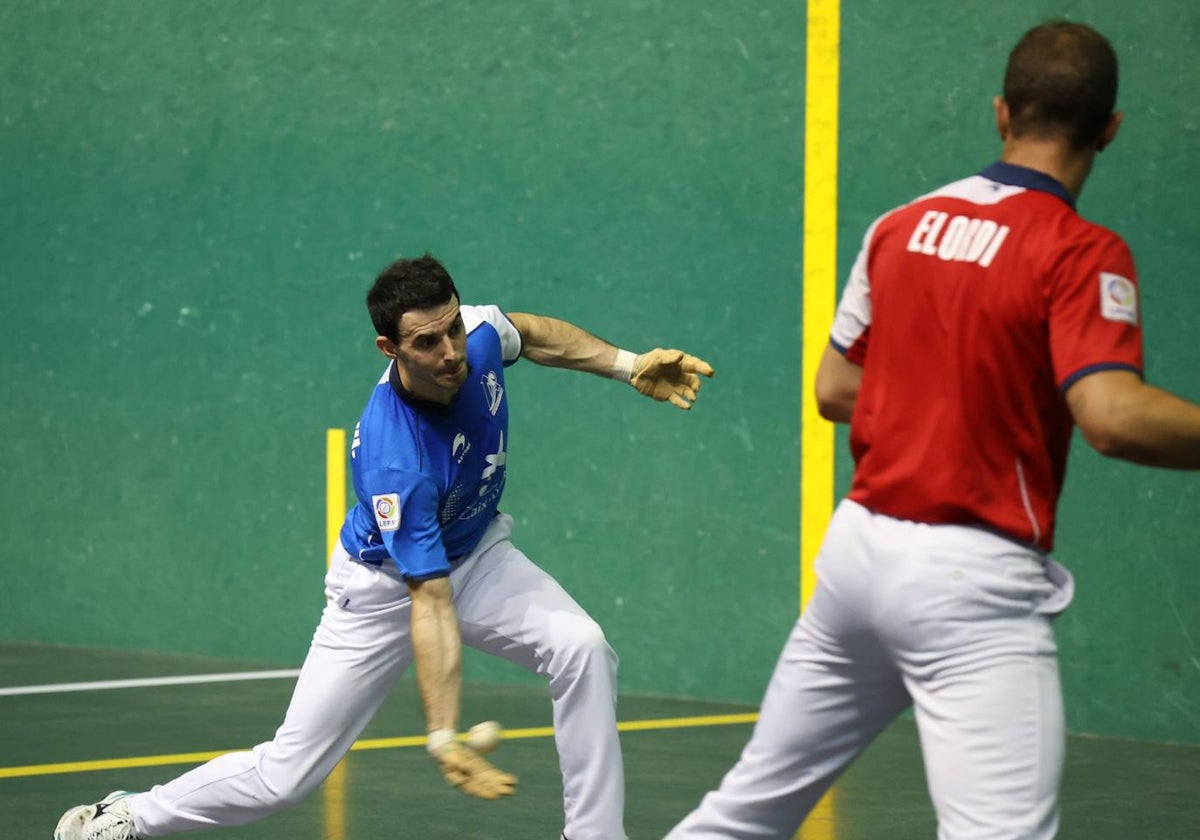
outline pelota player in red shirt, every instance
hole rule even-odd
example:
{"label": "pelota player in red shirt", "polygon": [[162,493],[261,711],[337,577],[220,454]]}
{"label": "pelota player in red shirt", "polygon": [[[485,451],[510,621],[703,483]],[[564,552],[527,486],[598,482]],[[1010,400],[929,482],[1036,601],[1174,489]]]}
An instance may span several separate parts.
{"label": "pelota player in red shirt", "polygon": [[1002,96],[994,104],[1003,150],[1000,162],[884,215],[869,230],[845,290],[816,380],[817,403],[826,419],[849,423],[856,466],[851,492],[835,511],[818,559],[819,584],[779,658],[753,736],[733,770],[668,836],[670,840],[722,838],[789,838],[833,781],[902,710],[913,705],[941,840],[1043,840],[1056,835],[1065,723],[1051,620],[1071,602],[1072,577],[1049,557],[1072,428],[1104,455],[1161,467],[1200,469],[1200,407],[1144,383],[1136,271],[1129,250],[1118,235],[1081,219],[1073,208],[1097,153],[1114,140],[1123,115],[1114,111],[1118,62],[1107,40],[1088,26],[1053,21],[1028,31],[1010,54]]}

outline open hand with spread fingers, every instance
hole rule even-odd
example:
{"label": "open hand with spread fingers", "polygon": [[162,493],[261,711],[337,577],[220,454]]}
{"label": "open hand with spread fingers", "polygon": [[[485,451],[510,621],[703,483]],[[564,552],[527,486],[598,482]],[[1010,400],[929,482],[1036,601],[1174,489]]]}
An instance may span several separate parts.
{"label": "open hand with spread fingers", "polygon": [[668,401],[680,409],[688,410],[696,399],[701,386],[700,376],[713,377],[713,368],[706,361],[676,349],[657,348],[637,356],[629,383],[642,394],[658,401]]}
{"label": "open hand with spread fingers", "polygon": [[448,783],[475,797],[491,800],[514,794],[517,781],[517,776],[498,769],[470,747],[457,741],[450,741],[430,750],[430,755],[435,761]]}

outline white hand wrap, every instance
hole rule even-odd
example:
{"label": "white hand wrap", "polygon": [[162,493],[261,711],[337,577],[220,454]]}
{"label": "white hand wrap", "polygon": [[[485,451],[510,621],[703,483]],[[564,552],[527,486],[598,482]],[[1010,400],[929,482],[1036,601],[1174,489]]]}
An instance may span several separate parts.
{"label": "white hand wrap", "polygon": [[427,738],[427,752],[431,754],[435,754],[443,747],[447,744],[456,740],[457,734],[455,730],[451,729],[437,729],[429,732]]}
{"label": "white hand wrap", "polygon": [[627,383],[631,380],[636,362],[637,355],[627,350],[619,349],[612,368],[612,378]]}

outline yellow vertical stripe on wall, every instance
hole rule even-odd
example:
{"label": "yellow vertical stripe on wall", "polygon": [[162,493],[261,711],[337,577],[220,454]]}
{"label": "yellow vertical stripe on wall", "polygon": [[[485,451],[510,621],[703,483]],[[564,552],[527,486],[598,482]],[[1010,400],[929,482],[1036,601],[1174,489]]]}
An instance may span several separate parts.
{"label": "yellow vertical stripe on wall", "polygon": [[326,557],[329,557],[339,536],[340,529],[346,514],[346,503],[345,446],[346,432],[342,429],[327,429],[326,436]]}
{"label": "yellow vertical stripe on wall", "polygon": [[834,483],[833,460],[833,426],[818,416],[813,387],[816,369],[827,342],[836,298],[839,4],[837,0],[812,0],[808,3],[804,175],[803,345],[802,349],[800,535],[801,561],[801,607],[807,603],[816,582],[812,567],[833,506]]}
{"label": "yellow vertical stripe on wall", "polygon": [[[327,563],[336,542],[339,538],[340,529],[346,513],[346,478],[345,469],[346,459],[345,442],[346,434],[344,429],[327,429],[326,436],[326,538],[325,544]],[[346,840],[346,820],[345,805],[346,801],[347,765],[344,759],[336,767],[323,785],[324,815],[324,840]]]}
{"label": "yellow vertical stripe on wall", "polygon": [[[834,505],[833,427],[818,416],[813,388],[816,369],[825,347],[836,301],[838,111],[840,22],[839,0],[808,0],[807,15],[804,187],[803,341],[802,356],[801,437],[800,605],[803,610],[816,586],[814,562]],[[803,824],[795,840],[836,840],[835,789],[829,791]]]}

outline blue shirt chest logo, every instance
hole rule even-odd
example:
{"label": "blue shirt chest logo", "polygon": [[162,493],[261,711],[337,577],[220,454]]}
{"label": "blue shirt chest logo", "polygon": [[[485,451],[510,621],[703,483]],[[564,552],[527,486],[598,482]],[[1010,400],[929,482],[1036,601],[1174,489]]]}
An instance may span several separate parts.
{"label": "blue shirt chest logo", "polygon": [[489,411],[492,416],[496,415],[501,405],[503,399],[504,389],[495,371],[490,370],[480,378],[480,383],[483,387]]}

